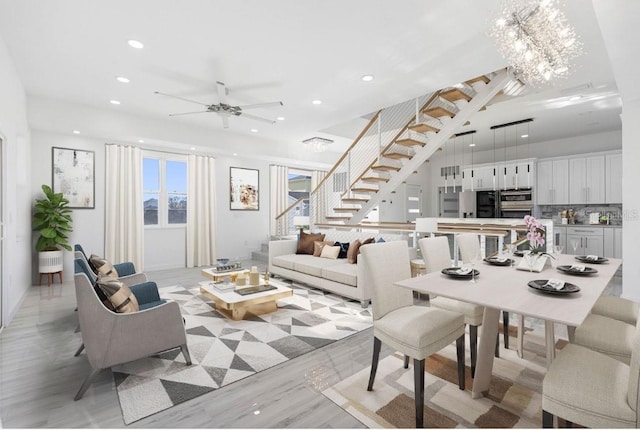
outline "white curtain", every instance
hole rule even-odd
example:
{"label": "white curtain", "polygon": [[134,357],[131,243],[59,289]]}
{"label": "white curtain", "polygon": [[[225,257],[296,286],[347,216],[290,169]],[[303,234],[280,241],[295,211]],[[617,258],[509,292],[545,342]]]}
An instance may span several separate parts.
{"label": "white curtain", "polygon": [[105,219],[105,258],[115,263],[129,261],[134,263],[137,271],[144,271],[144,224],[142,174],[142,150],[138,147],[107,144],[106,149]]}
{"label": "white curtain", "polygon": [[187,238],[186,242],[187,256],[187,267],[195,267],[213,265],[216,259],[215,212],[216,214],[215,158],[204,156],[188,155],[188,188],[187,211]]}
{"label": "white curtain", "polygon": [[[310,194],[310,204],[311,206],[310,211],[312,223],[314,224],[326,215],[326,188],[324,185],[321,189],[317,190],[316,194]],[[312,193],[327,175],[327,171],[319,171],[313,170],[311,176],[311,191]]]}
{"label": "white curtain", "polygon": [[284,234],[288,234],[287,216],[283,216],[278,220],[275,218],[288,207],[288,167],[284,166],[272,165],[270,167],[270,235]]}

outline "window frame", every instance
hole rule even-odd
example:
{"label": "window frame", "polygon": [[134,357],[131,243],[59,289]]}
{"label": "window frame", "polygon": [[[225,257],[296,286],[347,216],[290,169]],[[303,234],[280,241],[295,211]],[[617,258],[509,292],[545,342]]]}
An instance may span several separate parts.
{"label": "window frame", "polygon": [[[143,156],[143,179],[144,177],[144,159],[158,160],[158,170],[160,191],[144,189],[144,178],[143,181],[143,196],[150,194],[158,194],[158,224],[144,224],[144,229],[159,229],[186,228],[187,223],[169,223],[169,212],[168,201],[169,195],[184,195],[188,201],[189,196],[188,187],[188,159],[186,155],[168,153],[164,153],[152,151],[144,151]],[[167,191],[166,174],[167,170],[166,165],[168,161],[175,162],[184,163],[186,168],[186,179],[187,188],[185,192]]]}

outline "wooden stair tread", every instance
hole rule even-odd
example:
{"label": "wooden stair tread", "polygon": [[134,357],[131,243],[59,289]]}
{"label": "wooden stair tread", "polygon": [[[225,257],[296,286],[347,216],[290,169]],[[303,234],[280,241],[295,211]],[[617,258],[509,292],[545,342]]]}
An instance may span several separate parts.
{"label": "wooden stair tread", "polygon": [[363,182],[388,182],[390,178],[376,177],[371,176],[373,177],[362,177],[360,180]]}
{"label": "wooden stair tread", "polygon": [[451,118],[455,116],[456,115],[452,112],[451,112],[445,108],[440,106],[428,108],[422,111],[427,115],[437,118],[440,117],[447,116]]}
{"label": "wooden stair tread", "polygon": [[438,128],[425,123],[416,123],[418,124],[413,124],[407,127],[411,130],[420,133],[425,133],[431,131],[437,132],[441,129]]}
{"label": "wooden stair tread", "polygon": [[391,152],[393,153],[385,153],[384,156],[385,157],[393,159],[410,159],[412,156],[408,154],[396,152]]}
{"label": "wooden stair tread", "polygon": [[371,167],[371,169],[375,171],[399,171],[400,169],[400,167],[385,165],[376,165]]}
{"label": "wooden stair tread", "polygon": [[467,101],[471,100],[471,96],[463,92],[458,88],[453,88],[451,89],[439,94],[439,96],[452,103],[458,100],[462,100],[463,99]]}
{"label": "wooden stair tread", "polygon": [[396,144],[408,147],[415,146],[423,146],[426,144],[425,143],[414,139],[408,138],[404,138],[406,139],[399,139],[394,142]]}
{"label": "wooden stair tread", "polygon": [[333,208],[333,211],[336,212],[355,212],[359,210],[359,208],[350,208],[341,207],[337,208]]}
{"label": "wooden stair tread", "polygon": [[471,85],[476,82],[483,82],[486,84],[487,84],[491,81],[490,80],[486,75],[481,75],[477,77],[464,82],[467,83],[465,84]]}
{"label": "wooden stair tread", "polygon": [[378,192],[379,190],[374,188],[358,187],[352,187],[350,191],[358,193],[363,192]]}
{"label": "wooden stair tread", "polygon": [[369,199],[367,198],[358,198],[350,197],[346,197],[341,199],[343,202],[362,203],[368,202]]}
{"label": "wooden stair tread", "polygon": [[330,220],[348,220],[352,217],[346,216],[326,216],[325,219]]}

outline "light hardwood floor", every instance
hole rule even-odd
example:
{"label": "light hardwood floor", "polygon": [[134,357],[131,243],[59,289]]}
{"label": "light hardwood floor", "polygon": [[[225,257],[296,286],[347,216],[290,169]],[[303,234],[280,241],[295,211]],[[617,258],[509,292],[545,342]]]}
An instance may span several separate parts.
{"label": "light hardwood floor", "polygon": [[[11,325],[0,334],[0,414],[2,426],[10,428],[52,427],[57,428],[124,427],[111,371],[104,370],[80,401],[74,402],[73,397],[90,369],[85,356],[72,356],[81,342],[80,334],[75,332],[77,324],[74,283],[56,284],[49,287],[32,287]],[[371,358],[372,333],[369,329],[182,404],[134,423],[129,427],[183,428],[363,428],[362,424],[322,395],[322,390],[368,366]],[[179,269],[151,272],[147,275],[161,287],[201,281],[200,269]],[[615,277],[606,294],[620,295],[620,279]],[[381,358],[394,352],[383,345]],[[542,322],[528,320],[527,324],[543,326]],[[256,264],[264,268],[260,263],[244,262],[245,266]]]}
{"label": "light hardwood floor", "polygon": [[[0,334],[0,414],[3,426],[8,428],[61,427],[125,427],[111,373],[105,369],[79,402],[72,399],[90,369],[85,356],[72,356],[82,341],[79,333],[75,333],[77,323],[75,293],[73,283],[56,284],[49,287],[32,287],[24,303],[12,323]],[[363,428],[362,424],[322,395],[322,390],[368,366],[371,358],[372,334],[369,329],[220,389],[134,423],[129,427],[179,428]],[[157,282],[160,287],[201,281],[200,268],[148,272],[149,278]],[[385,348],[383,356],[394,352]]]}

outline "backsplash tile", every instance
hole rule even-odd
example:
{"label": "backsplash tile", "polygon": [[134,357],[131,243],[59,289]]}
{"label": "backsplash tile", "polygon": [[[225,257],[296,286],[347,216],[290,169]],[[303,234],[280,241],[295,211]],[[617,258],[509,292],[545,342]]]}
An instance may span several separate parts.
{"label": "backsplash tile", "polygon": [[560,224],[561,220],[559,214],[562,210],[569,209],[576,211],[576,224],[589,224],[589,213],[598,212],[602,215],[607,214],[609,215],[609,225],[622,225],[623,217],[622,205],[604,205],[541,205],[534,207],[534,215],[542,219],[552,219]]}

